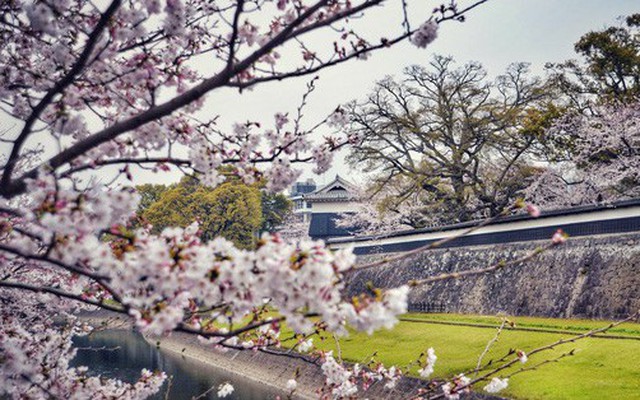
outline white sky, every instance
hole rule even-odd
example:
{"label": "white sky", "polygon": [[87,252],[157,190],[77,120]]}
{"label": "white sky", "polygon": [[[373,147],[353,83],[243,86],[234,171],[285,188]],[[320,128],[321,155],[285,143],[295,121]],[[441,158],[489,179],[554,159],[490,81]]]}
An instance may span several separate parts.
{"label": "white sky", "polygon": [[[591,30],[598,30],[616,23],[618,17],[640,11],[640,0],[490,0],[489,2],[471,11],[465,23],[448,22],[440,26],[439,38],[426,49],[419,49],[407,42],[374,54],[366,61],[355,60],[321,72],[316,91],[312,95],[305,112],[308,127],[325,118],[339,104],[365,97],[376,81],[387,75],[399,75],[404,67],[414,64],[426,64],[434,54],[451,55],[461,64],[472,60],[481,62],[492,76],[499,74],[512,62],[525,61],[531,63],[532,71],[542,75],[545,62],[558,62],[575,57],[573,45],[581,35]],[[200,115],[202,119],[221,114],[220,127],[230,127],[232,123],[250,120],[272,123],[274,112],[294,112],[310,76],[284,82],[267,83],[240,94],[235,90],[224,90],[210,94]],[[400,0],[387,0],[387,6],[381,7],[361,21],[355,21],[365,30],[384,33],[387,26],[399,27],[401,20],[397,8]],[[356,171],[349,170],[339,155],[333,168],[321,177],[312,176],[310,172],[304,174],[301,179],[312,177],[320,184],[329,182],[338,173],[348,179],[358,181],[362,178]],[[415,22],[427,20],[434,6],[447,1],[409,0],[411,13]],[[177,174],[154,174],[143,172],[137,176],[136,184],[145,182],[166,183],[180,179]],[[458,0],[461,6],[471,4],[473,0]]]}
{"label": "white sky", "polygon": [[[481,62],[491,75],[499,75],[510,63],[521,61],[530,62],[532,71],[542,76],[545,62],[557,62],[576,57],[572,46],[583,34],[591,30],[598,30],[616,23],[619,17],[640,11],[640,0],[491,0],[470,12],[465,23],[448,22],[441,25],[438,39],[426,49],[419,49],[409,43],[404,43],[390,49],[375,54],[367,61],[356,60],[323,72],[306,110],[310,124],[325,117],[339,104],[355,99],[361,99],[370,91],[375,81],[387,75],[399,75],[406,66],[414,64],[426,64],[434,54],[451,55],[461,64],[471,60]],[[206,108],[213,114],[221,114],[222,125],[249,119],[270,121],[275,111],[293,112],[309,78],[301,78],[284,84],[277,82],[263,85],[241,95],[233,91],[219,92],[211,95]],[[313,177],[318,183],[329,183],[337,173],[349,179],[359,179],[359,174],[349,169],[342,161],[338,160],[330,171],[319,177],[306,172],[303,178]],[[422,1],[410,3],[410,10],[416,14],[422,13],[426,19],[434,6],[440,2]],[[397,13],[383,10],[368,24],[390,23],[384,20],[385,13],[390,14],[397,19]]]}

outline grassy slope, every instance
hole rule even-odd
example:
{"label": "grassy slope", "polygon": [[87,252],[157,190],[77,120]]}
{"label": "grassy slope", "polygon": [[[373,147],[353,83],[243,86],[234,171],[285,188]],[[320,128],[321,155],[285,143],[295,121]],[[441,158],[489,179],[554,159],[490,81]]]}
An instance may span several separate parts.
{"label": "grassy slope", "polygon": [[[500,394],[520,399],[640,399],[640,340],[588,339],[560,346],[556,349],[532,356],[526,366],[531,366],[541,361],[576,348],[576,354],[559,362],[545,365],[538,370],[517,375],[511,379],[509,388]],[[495,333],[495,329],[408,322],[400,322],[393,330],[376,332],[373,336],[357,333],[340,340],[343,357],[346,361],[361,362],[377,350],[377,358],[387,364],[407,365],[428,347],[434,347],[438,356],[435,376],[444,378],[458,372],[474,368],[478,357]],[[567,334],[545,333],[517,331],[505,331],[485,359],[498,358],[507,353],[510,348],[517,348],[526,351],[572,336]],[[608,324],[602,321],[568,320],[518,317],[517,326],[569,330],[575,330],[577,334]],[[404,317],[428,320],[487,323],[497,325],[500,321],[495,317],[425,314],[411,314]],[[624,324],[608,333],[640,338],[640,324]],[[317,340],[313,341],[319,348],[335,348],[334,339]]]}

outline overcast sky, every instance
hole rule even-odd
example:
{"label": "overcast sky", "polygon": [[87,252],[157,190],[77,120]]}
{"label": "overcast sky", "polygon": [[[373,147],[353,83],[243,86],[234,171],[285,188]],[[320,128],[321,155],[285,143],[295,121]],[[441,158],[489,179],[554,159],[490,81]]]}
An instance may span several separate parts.
{"label": "overcast sky", "polygon": [[[442,25],[439,31],[439,38],[426,49],[419,49],[409,43],[404,43],[396,47],[376,54],[366,61],[354,61],[321,73],[317,88],[312,97],[306,112],[310,124],[326,116],[339,104],[365,97],[376,81],[387,75],[396,75],[401,73],[404,67],[413,64],[426,64],[434,54],[451,55],[459,62],[480,61],[492,75],[499,75],[511,62],[522,61],[529,62],[534,73],[543,75],[545,62],[558,62],[574,57],[573,44],[585,33],[618,23],[618,18],[640,11],[640,2],[636,0],[490,0],[488,3],[470,12],[465,23],[448,22]],[[277,111],[293,111],[308,79],[302,78],[285,84],[275,83],[267,84],[240,95],[232,91],[213,94],[207,104],[207,109],[213,114],[222,114],[222,124],[250,119],[267,120]],[[354,176],[354,171],[349,171],[343,162],[338,161],[330,171],[321,177],[314,177],[319,183],[328,182],[338,173],[346,177]],[[440,3],[431,1],[410,2],[411,12],[426,19],[434,5]],[[382,9],[367,23],[374,24],[389,23],[388,18],[397,18],[395,11]],[[313,177],[310,173],[303,177]]]}
{"label": "overcast sky", "polygon": [[[598,30],[616,23],[619,17],[640,11],[640,0],[489,0],[489,2],[471,11],[465,23],[447,22],[440,27],[438,39],[426,49],[419,49],[409,43],[403,43],[393,48],[376,53],[367,61],[354,60],[322,72],[314,92],[305,111],[307,126],[311,126],[320,121],[340,104],[365,97],[376,81],[387,75],[399,75],[404,67],[414,64],[426,64],[434,54],[451,55],[460,63],[479,60],[493,76],[500,74],[510,63],[520,61],[530,62],[533,72],[542,75],[545,62],[558,62],[574,57],[573,46],[580,36],[591,30]],[[294,112],[310,77],[283,82],[268,83],[240,94],[235,90],[225,90],[210,94],[200,115],[203,119],[220,115],[220,127],[230,127],[232,123],[250,120],[272,123],[274,112]],[[398,9],[400,0],[387,0],[387,5],[378,9],[360,21],[355,21],[359,29],[374,32],[372,40],[376,40],[392,27],[400,28],[401,14]],[[424,21],[429,17],[434,6],[447,1],[419,0],[408,0],[414,24]],[[334,167],[321,177],[314,177],[318,183],[327,183],[338,173],[357,182],[362,178],[354,171],[350,171],[339,157]],[[180,178],[178,174],[153,174],[142,172],[136,182],[169,183]],[[458,0],[461,6],[471,4],[474,0]],[[14,125],[1,119],[3,127]],[[313,177],[309,171],[302,178]]]}

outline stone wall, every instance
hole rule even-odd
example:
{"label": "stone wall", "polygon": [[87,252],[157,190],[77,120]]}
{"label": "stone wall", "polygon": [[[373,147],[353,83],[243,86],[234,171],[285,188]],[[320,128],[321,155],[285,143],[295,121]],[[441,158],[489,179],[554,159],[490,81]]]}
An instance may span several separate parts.
{"label": "stone wall", "polygon": [[[562,317],[600,318],[607,319],[624,317],[640,308],[640,233],[574,238],[562,245],[551,249],[522,265],[508,267],[489,274],[435,283],[412,288],[409,302],[448,312],[488,314],[505,313],[511,315]],[[356,272],[349,279],[349,290],[351,294],[362,293],[368,281],[378,287],[395,287],[414,279],[419,279],[438,274],[486,267],[502,260],[509,261],[523,256],[546,242],[521,242],[500,245],[478,246],[431,250],[385,266]],[[360,256],[358,263],[363,263],[382,257],[379,255]]]}

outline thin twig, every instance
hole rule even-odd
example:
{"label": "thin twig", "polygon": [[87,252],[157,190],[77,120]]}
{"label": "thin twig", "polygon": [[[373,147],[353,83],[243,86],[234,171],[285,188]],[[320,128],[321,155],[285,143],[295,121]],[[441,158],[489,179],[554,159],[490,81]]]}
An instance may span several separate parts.
{"label": "thin twig", "polygon": [[412,250],[408,251],[396,256],[386,257],[380,260],[360,265],[355,265],[346,271],[346,273],[366,269],[378,267],[389,263],[402,260],[419,253],[440,247],[452,241],[467,235],[479,229],[495,222],[502,217],[511,213],[511,211],[516,207],[511,207],[506,209],[501,213],[491,218],[486,219],[479,223],[459,233],[436,241]]}
{"label": "thin twig", "polygon": [[74,348],[77,350],[86,351],[116,351],[122,348],[120,347],[122,346],[109,347],[104,346],[100,347],[78,347]]}
{"label": "thin twig", "polygon": [[[640,316],[640,310],[624,319],[616,322],[613,322],[606,326],[592,330],[583,334],[566,339],[561,339],[550,344],[539,347],[527,353],[528,357],[538,353],[552,349],[564,344],[575,342],[579,340],[593,336],[598,333],[605,332],[621,324],[638,319]],[[521,360],[517,357],[490,371],[479,377],[472,379],[468,384],[457,387],[455,391],[459,392],[469,387],[478,382],[486,380],[490,377],[512,366]],[[431,397],[430,400],[440,399],[446,396],[443,392],[439,394]],[[503,359],[514,353],[511,350]]]}
{"label": "thin twig", "polygon": [[207,398],[207,395],[211,392],[216,389],[218,385],[216,384],[215,384],[212,386],[204,392],[199,395],[196,397],[192,397],[192,400],[196,400],[203,399]]}
{"label": "thin twig", "polygon": [[168,379],[167,388],[164,399],[167,400],[171,399],[170,398],[170,393],[172,388],[173,380],[173,375],[170,375]]}
{"label": "thin twig", "polygon": [[564,358],[575,355],[575,349],[572,349],[571,351],[564,353],[557,357],[540,362],[529,367],[524,367],[505,376],[505,378],[510,378],[515,375],[525,372],[535,370],[543,365],[551,363],[557,362]]}
{"label": "thin twig", "polygon": [[484,350],[480,355],[475,369],[475,377],[478,374],[484,357],[488,352],[493,345],[497,342],[499,337],[507,322],[507,318],[503,318],[501,325],[497,328],[497,331],[493,338],[487,343],[487,345]]}
{"label": "thin twig", "polygon": [[409,286],[416,286],[445,280],[456,279],[471,276],[484,274],[504,268],[513,266],[524,263],[532,259],[541,253],[557,245],[552,242],[550,242],[544,246],[539,247],[519,258],[508,262],[502,260],[490,266],[479,269],[448,273],[444,273],[439,275],[427,278],[408,281]]}

